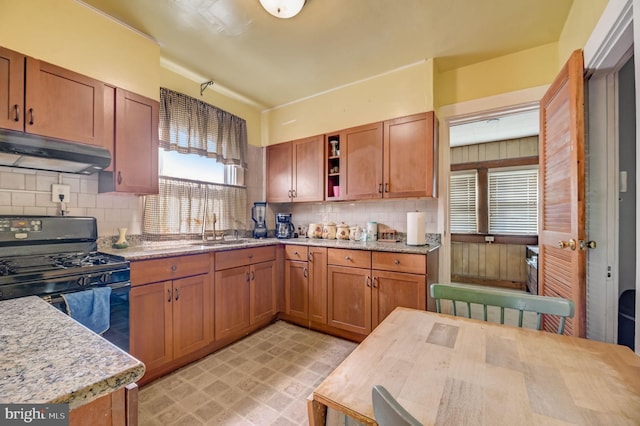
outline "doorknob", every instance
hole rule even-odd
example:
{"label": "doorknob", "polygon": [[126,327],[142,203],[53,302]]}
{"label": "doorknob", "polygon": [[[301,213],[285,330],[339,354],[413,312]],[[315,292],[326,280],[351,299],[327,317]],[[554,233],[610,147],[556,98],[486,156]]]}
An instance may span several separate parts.
{"label": "doorknob", "polygon": [[585,250],[587,248],[591,249],[595,249],[597,245],[595,241],[588,241],[580,240],[580,248],[581,250]]}
{"label": "doorknob", "polygon": [[567,241],[559,241],[558,243],[558,247],[562,249],[568,247],[572,250],[576,250],[577,245],[575,240],[574,239],[570,239],[567,243]]}

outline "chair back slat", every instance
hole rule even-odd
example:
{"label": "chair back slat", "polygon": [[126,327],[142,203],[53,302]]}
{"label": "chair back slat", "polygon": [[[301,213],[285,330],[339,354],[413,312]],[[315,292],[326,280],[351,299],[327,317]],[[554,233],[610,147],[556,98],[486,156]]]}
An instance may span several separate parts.
{"label": "chair back slat", "polygon": [[537,313],[537,329],[540,330],[542,325],[542,314],[559,316],[558,334],[564,333],[566,318],[574,315],[574,304],[571,300],[559,298],[534,295],[507,290],[463,284],[443,284],[433,283],[430,288],[431,297],[436,300],[437,312],[442,313],[441,300],[451,300],[453,307],[453,315],[456,316],[456,302],[464,302],[467,306],[467,317],[470,318],[472,304],[483,305],[483,317],[487,322],[487,306],[500,307],[500,323],[504,325],[504,308],[518,310],[518,326],[523,327],[524,312],[532,312]]}

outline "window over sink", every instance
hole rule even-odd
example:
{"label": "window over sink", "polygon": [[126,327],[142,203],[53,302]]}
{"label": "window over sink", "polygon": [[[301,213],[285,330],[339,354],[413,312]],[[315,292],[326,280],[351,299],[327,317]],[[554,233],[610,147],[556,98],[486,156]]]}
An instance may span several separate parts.
{"label": "window over sink", "polygon": [[245,120],[189,96],[163,88],[161,90],[159,132],[160,143],[159,154],[159,194],[147,196],[144,203],[143,224],[143,239],[152,241],[180,239],[197,239],[217,231],[246,229],[247,196],[244,181],[245,160],[247,143]]}

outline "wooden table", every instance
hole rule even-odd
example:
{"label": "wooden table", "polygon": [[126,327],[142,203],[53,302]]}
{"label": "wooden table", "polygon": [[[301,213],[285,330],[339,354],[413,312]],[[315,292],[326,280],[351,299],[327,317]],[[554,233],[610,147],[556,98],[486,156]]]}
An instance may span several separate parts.
{"label": "wooden table", "polygon": [[308,401],[309,420],[311,425],[324,425],[327,407],[340,411],[366,424],[375,424],[371,399],[372,385],[381,384],[413,415],[425,425],[481,425],[600,424],[607,425],[640,424],[640,358],[627,347],[544,332],[507,326],[411,309],[396,308],[356,349],[343,363],[314,390]]}

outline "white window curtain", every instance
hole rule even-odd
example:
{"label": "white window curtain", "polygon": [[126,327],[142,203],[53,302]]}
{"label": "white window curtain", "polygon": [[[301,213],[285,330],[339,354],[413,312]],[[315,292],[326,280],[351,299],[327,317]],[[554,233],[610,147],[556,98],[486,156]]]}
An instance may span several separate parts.
{"label": "white window curtain", "polygon": [[472,173],[468,172],[452,174],[450,178],[450,229],[452,233],[477,233],[477,174],[474,170]]}
{"label": "white window curtain", "polygon": [[538,234],[538,173],[537,169],[501,171],[489,171],[488,175],[489,195],[489,232],[497,234]]}
{"label": "white window curtain", "polygon": [[145,197],[143,224],[143,239],[149,241],[175,240],[182,239],[198,239],[202,237],[203,232],[210,236],[214,228],[215,220],[215,231],[236,230],[246,230],[247,205],[246,188],[241,187],[161,177],[159,181],[159,194]]}
{"label": "white window curtain", "polygon": [[226,165],[235,165],[247,169],[247,132],[245,120],[209,104],[181,93],[164,88],[160,88],[159,146],[166,150],[173,150],[183,153],[190,153],[213,158]]}

